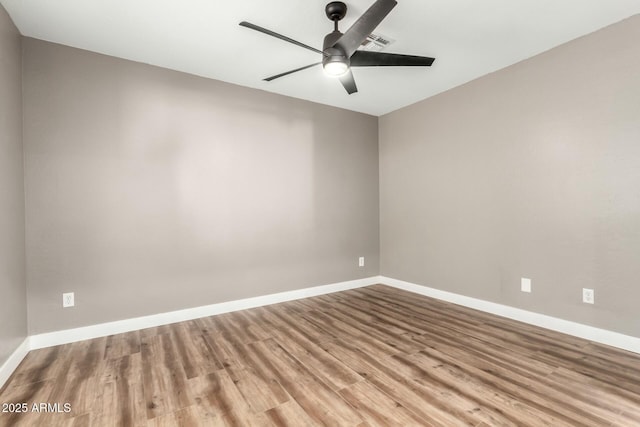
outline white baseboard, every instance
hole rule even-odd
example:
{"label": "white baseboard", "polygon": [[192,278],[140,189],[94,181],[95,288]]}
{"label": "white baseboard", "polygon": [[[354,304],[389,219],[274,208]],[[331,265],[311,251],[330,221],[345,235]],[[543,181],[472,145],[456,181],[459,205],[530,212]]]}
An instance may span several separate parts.
{"label": "white baseboard", "polygon": [[585,339],[591,341],[634,352],[640,354],[640,338],[630,336],[574,322],[516,308],[487,301],[461,295],[387,277],[381,276],[380,282],[385,285],[475,309],[500,316]]}
{"label": "white baseboard", "polygon": [[353,289],[381,283],[392,287],[427,296],[552,330],[630,351],[640,354],[640,338],[633,337],[512,307],[486,301],[382,276],[372,277],[249,298],[187,309],[112,322],[30,336],[21,344],[0,368],[0,388],[4,384],[29,351],[42,348],[95,338],[225,313]]}
{"label": "white baseboard", "polygon": [[141,317],[105,323],[83,327],[34,335],[30,337],[30,346],[31,350],[90,339],[174,323],[204,317],[299,299],[362,287],[380,283],[380,276],[373,277],[307,288],[267,295],[220,303]]}
{"label": "white baseboard", "polygon": [[5,363],[0,366],[0,390],[30,350],[30,341],[28,336],[22,343],[9,357]]}
{"label": "white baseboard", "polygon": [[255,297],[164,313],[76,328],[35,335],[26,338],[23,342],[0,368],[0,387],[2,387],[29,351],[43,348],[132,331],[230,312],[289,301],[347,290],[376,284],[381,282],[380,275],[367,278],[354,280]]}

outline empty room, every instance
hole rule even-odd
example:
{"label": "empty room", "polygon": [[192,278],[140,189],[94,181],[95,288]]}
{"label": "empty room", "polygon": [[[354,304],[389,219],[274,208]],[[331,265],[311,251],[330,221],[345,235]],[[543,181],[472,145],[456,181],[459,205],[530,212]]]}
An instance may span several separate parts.
{"label": "empty room", "polygon": [[0,0],[0,426],[101,426],[639,426],[640,422],[640,4],[637,0],[583,1],[432,0],[258,1]]}

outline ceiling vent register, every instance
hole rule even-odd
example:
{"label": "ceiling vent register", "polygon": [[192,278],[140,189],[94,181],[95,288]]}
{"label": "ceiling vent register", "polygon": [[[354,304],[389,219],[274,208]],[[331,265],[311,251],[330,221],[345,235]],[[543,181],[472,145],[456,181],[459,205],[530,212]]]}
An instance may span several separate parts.
{"label": "ceiling vent register", "polygon": [[384,35],[372,33],[363,41],[360,47],[360,50],[371,51],[375,51],[379,52],[387,48],[387,47],[396,41]]}

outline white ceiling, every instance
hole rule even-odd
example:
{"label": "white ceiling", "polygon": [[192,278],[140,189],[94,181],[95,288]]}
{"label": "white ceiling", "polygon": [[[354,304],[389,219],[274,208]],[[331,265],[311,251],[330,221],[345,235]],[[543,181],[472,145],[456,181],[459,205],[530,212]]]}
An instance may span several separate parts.
{"label": "white ceiling", "polygon": [[[332,24],[325,16],[324,7],[328,0],[226,0],[0,0],[23,35],[281,94],[380,116],[522,60],[640,12],[640,0],[401,0],[375,31],[397,41],[385,51],[437,57],[432,68],[356,68],[354,72],[359,92],[348,96],[339,82],[325,76],[319,66],[270,82],[261,81],[265,77],[319,61],[318,54],[239,26],[239,21],[246,20],[321,49],[324,35],[332,31]],[[374,0],[346,0],[349,10],[340,27],[343,32],[372,4]]]}

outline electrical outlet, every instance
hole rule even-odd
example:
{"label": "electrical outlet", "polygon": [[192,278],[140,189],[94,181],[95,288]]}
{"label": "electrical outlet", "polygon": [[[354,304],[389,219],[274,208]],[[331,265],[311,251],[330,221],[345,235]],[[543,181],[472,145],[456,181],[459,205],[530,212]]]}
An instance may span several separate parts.
{"label": "electrical outlet", "polygon": [[583,288],[583,303],[592,304],[596,303],[595,302],[595,298],[594,291],[593,289]]}
{"label": "electrical outlet", "polygon": [[72,292],[70,293],[63,293],[63,308],[73,307],[75,305],[74,302],[74,293]]}
{"label": "electrical outlet", "polygon": [[363,257],[359,257],[359,261],[358,263],[359,267],[363,267],[365,264],[365,258]]}
{"label": "electrical outlet", "polygon": [[522,292],[531,293],[532,291],[532,286],[531,288],[532,283],[531,279],[527,278],[521,278],[521,290]]}

